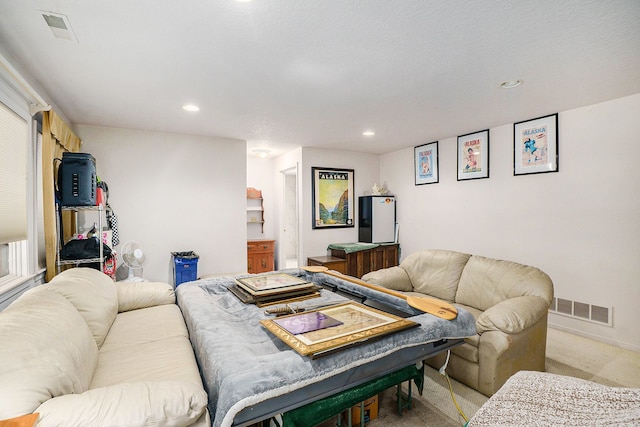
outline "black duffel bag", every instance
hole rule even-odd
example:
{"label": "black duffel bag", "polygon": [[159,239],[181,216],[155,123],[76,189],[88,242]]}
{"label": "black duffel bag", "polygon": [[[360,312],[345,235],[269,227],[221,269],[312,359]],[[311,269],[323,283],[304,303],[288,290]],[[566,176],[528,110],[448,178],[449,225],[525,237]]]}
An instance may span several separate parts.
{"label": "black duffel bag", "polygon": [[[97,238],[92,237],[85,239],[73,239],[67,242],[63,247],[60,253],[61,260],[77,260],[95,258],[99,258],[99,242]],[[110,247],[102,242],[103,248],[103,254],[104,258],[108,258],[112,252]]]}

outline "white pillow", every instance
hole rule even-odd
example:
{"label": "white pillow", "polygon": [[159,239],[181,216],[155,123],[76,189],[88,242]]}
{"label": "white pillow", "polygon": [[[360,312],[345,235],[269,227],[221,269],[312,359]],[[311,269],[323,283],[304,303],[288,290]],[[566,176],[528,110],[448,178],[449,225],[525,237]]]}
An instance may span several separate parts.
{"label": "white pillow", "polygon": [[38,427],[57,426],[73,427],[104,426],[141,427],[145,426],[162,427],[179,427],[191,425],[206,411],[208,398],[201,386],[187,381],[154,381],[126,383],[93,389],[80,394],[70,394],[50,399],[39,406],[35,412],[40,413]]}

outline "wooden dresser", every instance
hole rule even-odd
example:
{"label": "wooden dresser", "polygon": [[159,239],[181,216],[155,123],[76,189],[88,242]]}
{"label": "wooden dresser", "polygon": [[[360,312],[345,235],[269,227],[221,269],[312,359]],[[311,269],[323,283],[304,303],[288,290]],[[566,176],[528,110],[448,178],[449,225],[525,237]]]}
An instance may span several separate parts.
{"label": "wooden dresser", "polygon": [[326,267],[331,270],[334,270],[340,273],[345,274],[347,273],[346,266],[346,261],[344,258],[340,258],[331,256],[318,256],[314,257],[308,257],[307,262],[307,266],[322,266]]}
{"label": "wooden dresser", "polygon": [[247,249],[248,273],[252,274],[273,271],[275,267],[275,240],[264,240],[249,240],[247,243]]}
{"label": "wooden dresser", "polygon": [[373,247],[353,252],[348,252],[342,249],[330,249],[330,255],[325,256],[307,257],[307,265],[312,266],[324,266],[330,269],[358,278],[371,271],[397,266],[399,262],[399,244],[380,244]]}

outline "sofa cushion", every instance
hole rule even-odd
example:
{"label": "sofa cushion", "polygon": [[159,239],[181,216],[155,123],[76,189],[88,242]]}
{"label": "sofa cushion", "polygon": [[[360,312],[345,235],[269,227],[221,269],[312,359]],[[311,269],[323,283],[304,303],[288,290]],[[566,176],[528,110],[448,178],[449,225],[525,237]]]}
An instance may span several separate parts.
{"label": "sofa cushion", "polygon": [[167,283],[159,282],[143,282],[123,281],[115,284],[117,292],[118,306],[118,312],[123,312],[160,305],[169,304],[175,304],[175,292],[172,286]]}
{"label": "sofa cushion", "polygon": [[166,380],[187,380],[203,386],[191,344],[188,338],[180,336],[176,336],[160,340],[142,343],[134,346],[119,348],[100,353],[97,366],[90,385],[90,389],[130,382]]}
{"label": "sofa cushion", "polygon": [[127,383],[94,389],[81,394],[61,396],[44,402],[37,410],[40,414],[38,427],[59,426],[73,427],[98,426],[126,426],[130,427],[145,426],[187,426],[196,421],[206,410],[208,399],[202,387],[188,381],[155,381]]}
{"label": "sofa cushion", "polygon": [[97,362],[98,354],[97,346],[85,321],[72,304],[58,293],[38,287],[27,291],[0,314],[0,419],[9,418],[33,412],[41,403],[53,397],[74,393],[81,393],[87,390]]}
{"label": "sofa cushion", "polygon": [[401,262],[400,267],[406,271],[412,283],[414,290],[421,293],[453,303],[455,297],[461,275],[470,255],[458,252],[446,250],[423,250],[410,255]]}
{"label": "sofa cushion", "polygon": [[117,349],[135,346],[142,343],[162,340],[171,337],[180,336],[188,338],[188,333],[180,310],[178,306],[174,304],[163,305],[130,311],[118,314],[100,351],[102,353]]}
{"label": "sofa cushion", "polygon": [[553,285],[551,279],[543,272],[537,268],[509,261],[492,259],[474,255],[468,261],[463,271],[455,298],[456,303],[467,305],[484,311],[507,299],[523,296],[534,296],[542,298],[547,305],[551,303],[553,296]]}
{"label": "sofa cushion", "polygon": [[97,270],[89,268],[74,268],[65,271],[56,276],[47,284],[42,287],[56,292],[68,299],[76,308],[85,320],[91,331],[98,347],[101,347],[108,332],[117,314],[118,304],[117,294],[114,283],[108,276]]}

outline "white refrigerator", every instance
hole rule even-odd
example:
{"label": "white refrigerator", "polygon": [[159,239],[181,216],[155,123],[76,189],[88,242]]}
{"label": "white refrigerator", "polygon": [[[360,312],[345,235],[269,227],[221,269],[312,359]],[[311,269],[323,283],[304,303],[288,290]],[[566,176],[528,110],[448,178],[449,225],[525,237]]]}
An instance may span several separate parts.
{"label": "white refrigerator", "polygon": [[396,201],[394,196],[385,195],[387,196],[363,196],[359,197],[359,204],[358,225],[359,229],[358,238],[359,242],[376,243],[391,243],[395,241],[396,216]]}

